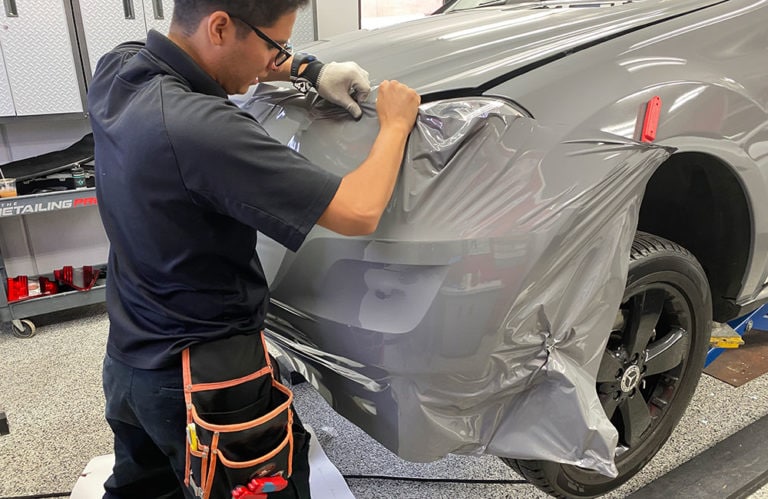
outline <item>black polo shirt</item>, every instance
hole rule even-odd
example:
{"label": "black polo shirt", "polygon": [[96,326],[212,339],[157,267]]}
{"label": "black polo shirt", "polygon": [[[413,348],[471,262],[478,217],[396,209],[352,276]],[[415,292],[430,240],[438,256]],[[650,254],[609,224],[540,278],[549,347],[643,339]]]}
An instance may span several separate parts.
{"label": "black polo shirt", "polygon": [[110,329],[107,350],[112,357],[137,368],[159,368],[179,363],[179,353],[190,344],[261,330],[268,303],[268,286],[256,251],[257,229],[295,252],[323,212],[338,189],[340,178],[312,164],[300,154],[272,139],[252,116],[230,102],[223,88],[172,41],[152,30],[145,43],[133,42],[120,45],[99,61],[88,94],[88,107],[95,140],[96,185],[100,213],[111,245],[108,266],[107,295]]}

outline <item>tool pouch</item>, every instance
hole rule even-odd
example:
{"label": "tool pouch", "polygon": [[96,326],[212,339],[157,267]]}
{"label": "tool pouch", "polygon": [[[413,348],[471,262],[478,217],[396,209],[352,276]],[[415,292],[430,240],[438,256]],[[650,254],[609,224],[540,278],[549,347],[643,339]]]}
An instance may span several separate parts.
{"label": "tool pouch", "polygon": [[200,498],[229,498],[237,485],[245,485],[255,478],[281,476],[287,479],[291,475],[294,443],[292,401],[292,392],[276,380],[262,333],[255,335],[243,335],[194,346],[183,351],[182,358],[185,398],[187,409],[187,449],[185,483]]}

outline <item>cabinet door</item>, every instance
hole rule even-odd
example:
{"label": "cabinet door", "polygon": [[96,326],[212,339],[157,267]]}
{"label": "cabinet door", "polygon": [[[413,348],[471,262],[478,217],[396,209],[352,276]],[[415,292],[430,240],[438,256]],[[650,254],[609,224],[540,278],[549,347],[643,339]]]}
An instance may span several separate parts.
{"label": "cabinet door", "polygon": [[0,10],[0,41],[2,45],[5,65],[17,116],[83,112],[82,97],[76,71],[74,54],[63,0],[3,0],[4,8]]}
{"label": "cabinet door", "polygon": [[297,18],[293,28],[291,39],[294,48],[300,48],[304,45],[317,40],[316,31],[315,1],[311,1],[308,5],[300,9],[297,14]]}
{"label": "cabinet door", "polygon": [[[3,56],[3,48],[1,43],[0,45],[0,117],[15,116],[15,110],[10,89],[10,85],[7,78]],[[0,31],[4,28],[0,25]]]}
{"label": "cabinet door", "polygon": [[147,30],[153,29],[165,35],[169,34],[168,33],[172,16],[173,4],[173,0],[143,0],[144,4],[144,8]]}
{"label": "cabinet door", "polygon": [[129,41],[141,40],[146,38],[146,26],[142,0],[113,0],[109,1],[101,0],[79,0],[80,11],[90,67],[90,72],[92,76],[99,58],[122,42]]}

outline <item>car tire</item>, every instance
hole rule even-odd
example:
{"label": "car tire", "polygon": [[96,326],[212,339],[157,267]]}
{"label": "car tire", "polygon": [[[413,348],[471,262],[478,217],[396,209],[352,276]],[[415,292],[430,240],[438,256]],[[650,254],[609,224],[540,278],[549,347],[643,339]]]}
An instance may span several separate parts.
{"label": "car tire", "polygon": [[619,438],[615,461],[619,476],[610,478],[593,471],[575,466],[545,461],[502,459],[529,482],[553,496],[578,498],[595,497],[615,489],[633,476],[654,456],[667,440],[690,402],[701,374],[709,344],[712,308],[708,280],[701,266],[691,253],[675,243],[650,234],[638,232],[632,244],[627,284],[617,319],[606,346],[597,378],[597,391],[607,416],[618,430]]}

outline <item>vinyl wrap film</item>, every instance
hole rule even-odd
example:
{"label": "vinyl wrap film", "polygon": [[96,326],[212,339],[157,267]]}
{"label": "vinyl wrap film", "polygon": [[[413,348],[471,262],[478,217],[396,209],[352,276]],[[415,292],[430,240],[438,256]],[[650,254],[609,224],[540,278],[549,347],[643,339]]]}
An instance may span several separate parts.
{"label": "vinyl wrap film", "polygon": [[[607,339],[619,309],[628,270],[628,259],[645,185],[654,171],[672,151],[594,130],[565,130],[543,126],[501,99],[472,97],[423,104],[409,141],[397,187],[377,231],[369,237],[346,238],[316,226],[295,255],[263,237],[258,250],[271,284],[273,303],[267,325],[268,338],[285,357],[281,359],[313,383],[334,408],[401,457],[413,461],[432,461],[449,453],[482,454],[570,463],[615,476],[614,454],[618,435],[604,413],[595,389],[595,379]],[[256,117],[272,135],[321,166],[343,175],[365,160],[379,127],[372,98],[364,105],[364,117],[357,122],[313,96],[262,84],[242,108]]]}

